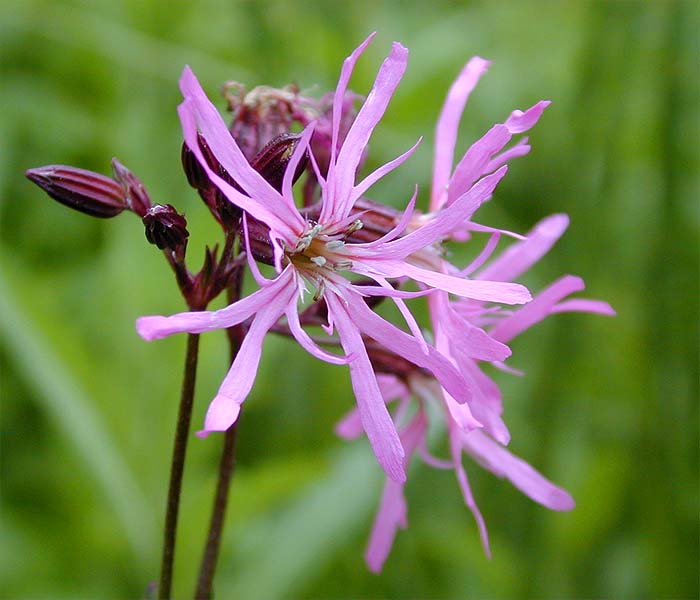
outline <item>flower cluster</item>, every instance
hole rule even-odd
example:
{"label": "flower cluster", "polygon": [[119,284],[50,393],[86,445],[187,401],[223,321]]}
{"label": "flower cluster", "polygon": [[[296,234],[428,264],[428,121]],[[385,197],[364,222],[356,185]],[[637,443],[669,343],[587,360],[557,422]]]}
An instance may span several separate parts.
{"label": "flower cluster", "polygon": [[[256,378],[264,338],[271,332],[292,337],[314,358],[349,369],[357,407],[337,425],[338,435],[349,438],[366,435],[387,481],[365,557],[372,571],[381,570],[398,528],[406,526],[406,504],[403,493],[409,461],[416,452],[427,464],[454,470],[466,502],[477,520],[485,551],[489,553],[487,532],[470,488],[461,457],[464,452],[541,504],[557,511],[573,508],[573,499],[505,449],[510,439],[498,385],[481,369],[484,362],[509,371],[503,362],[512,354],[507,344],[521,332],[554,312],[579,311],[614,314],[605,302],[565,298],[584,288],[581,279],[567,275],[534,297],[516,279],[545,254],[569,224],[564,214],[547,217],[525,236],[479,224],[472,219],[479,207],[489,200],[508,169],[507,161],[530,151],[527,138],[511,141],[535,125],[549,103],[544,100],[492,127],[454,165],[457,130],[467,98],[490,63],[477,57],[470,60],[451,88],[436,128],[432,187],[427,213],[416,210],[418,190],[406,192],[406,208],[400,212],[366,197],[372,185],[408,160],[420,142],[363,178],[357,178],[371,139],[407,67],[408,50],[396,42],[381,66],[371,89],[364,99],[347,89],[356,63],[374,36],[370,36],[344,61],[335,92],[317,100],[303,96],[294,88],[245,90],[236,84],[227,87],[234,123],[227,125],[188,67],[179,81],[184,99],[178,110],[184,135],[183,162],[190,184],[197,190],[228,236],[222,256],[208,250],[203,273],[191,277],[182,264],[187,234],[185,219],[169,205],[134,209],[123,191],[124,179],[99,179],[100,202],[72,206],[97,216],[114,216],[128,207],[143,218],[148,239],[169,254],[192,311],[168,316],[147,316],[137,319],[137,331],[147,341],[183,332],[195,333],[243,327],[242,345],[207,412],[201,435],[228,430],[236,421]],[[201,310],[246,264],[258,290],[218,311]],[[428,404],[439,406],[452,450],[448,461],[433,457],[427,449]],[[482,253],[465,268],[447,261],[442,245],[447,239],[465,243],[476,233],[489,234]],[[382,301],[394,302],[404,322],[400,327],[373,310]],[[426,300],[430,317],[429,331],[417,321],[409,304]],[[503,236],[516,240],[492,259]],[[266,278],[257,263],[272,265],[275,275]],[[63,203],[67,198],[43,186]],[[241,254],[235,255],[233,240],[238,240]],[[293,185],[303,176],[301,193]]]}

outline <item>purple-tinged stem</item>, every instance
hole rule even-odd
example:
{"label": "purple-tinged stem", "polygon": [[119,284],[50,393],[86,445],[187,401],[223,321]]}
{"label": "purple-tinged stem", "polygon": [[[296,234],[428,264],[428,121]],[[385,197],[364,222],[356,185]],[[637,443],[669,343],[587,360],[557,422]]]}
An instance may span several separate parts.
{"label": "purple-tinged stem", "polygon": [[225,432],[223,448],[219,466],[219,474],[207,540],[202,559],[194,599],[199,600],[210,600],[212,593],[212,588],[214,576],[217,565],[228,500],[229,489],[235,465],[235,448],[237,427],[237,423]]}
{"label": "purple-tinged stem", "polygon": [[[220,548],[231,481],[235,465],[235,447],[238,421],[225,432],[222,452],[220,460],[218,478],[207,539],[202,558],[194,598],[198,600],[209,600],[212,595],[213,580],[217,565]],[[235,360],[244,338],[246,331],[245,326],[239,325],[226,330],[229,342],[231,364]],[[228,289],[228,299],[230,303],[239,299],[241,295],[243,270],[241,266],[232,278],[232,282]]]}
{"label": "purple-tinged stem", "polygon": [[171,595],[174,555],[182,480],[191,419],[198,358],[199,334],[189,334],[187,340],[187,346],[182,387],[172,456],[169,487],[167,500],[160,579],[158,590],[158,600],[168,600]]}

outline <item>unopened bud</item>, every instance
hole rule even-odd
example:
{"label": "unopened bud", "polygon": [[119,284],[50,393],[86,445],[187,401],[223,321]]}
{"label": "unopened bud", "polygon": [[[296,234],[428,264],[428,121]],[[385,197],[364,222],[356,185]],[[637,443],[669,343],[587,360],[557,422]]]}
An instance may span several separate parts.
{"label": "unopened bud", "polygon": [[142,182],[138,177],[115,158],[113,158],[112,163],[113,171],[115,180],[119,182],[123,188],[126,196],[126,200],[131,211],[143,218],[151,206],[150,198]]}
{"label": "unopened bud", "polygon": [[274,88],[266,86],[258,86],[249,91],[239,82],[229,82],[224,87],[224,96],[228,102],[232,117],[230,132],[243,153],[249,161],[269,142],[277,136],[290,130],[293,123],[297,118],[301,101],[296,86],[290,85],[283,88]]}
{"label": "unopened bud", "polygon": [[157,204],[148,209],[142,219],[145,227],[145,234],[148,241],[161,249],[175,250],[185,245],[189,233],[186,228],[187,223],[185,217],[177,212],[175,208],[171,205],[163,205]]}
{"label": "unopened bud", "polygon": [[[267,182],[280,192],[287,166],[301,137],[299,134],[285,133],[274,138],[257,154],[251,162],[251,166],[264,177]],[[299,162],[294,173],[292,183],[296,182],[306,168],[308,161],[308,153],[305,153]]]}
{"label": "unopened bud", "polygon": [[102,218],[110,218],[119,214],[128,207],[125,191],[120,184],[101,174],[79,168],[63,165],[49,165],[27,170],[25,176],[40,187],[52,198],[69,207],[91,216]]}

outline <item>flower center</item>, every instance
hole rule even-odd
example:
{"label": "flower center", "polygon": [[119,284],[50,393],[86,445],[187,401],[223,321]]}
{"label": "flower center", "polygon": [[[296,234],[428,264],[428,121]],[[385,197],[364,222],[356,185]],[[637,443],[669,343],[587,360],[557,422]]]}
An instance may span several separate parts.
{"label": "flower center", "polygon": [[324,225],[317,223],[311,222],[304,234],[300,236],[294,248],[286,250],[286,255],[299,271],[315,284],[318,289],[315,300],[322,296],[325,285],[325,280],[331,278],[334,272],[352,269],[352,262],[346,246],[347,237],[362,227],[362,222],[358,219],[342,232],[330,235],[324,232]]}

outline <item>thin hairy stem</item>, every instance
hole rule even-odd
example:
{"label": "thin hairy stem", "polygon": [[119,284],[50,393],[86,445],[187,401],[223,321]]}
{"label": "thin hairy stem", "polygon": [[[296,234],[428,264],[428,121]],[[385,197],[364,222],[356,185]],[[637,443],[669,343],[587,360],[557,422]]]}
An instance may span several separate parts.
{"label": "thin hairy stem", "polygon": [[[209,600],[212,595],[213,580],[217,566],[231,481],[235,464],[235,451],[237,427],[239,420],[225,432],[222,452],[220,460],[217,484],[210,521],[207,539],[202,558],[195,592],[194,596],[195,600]],[[243,324],[227,329],[226,333],[229,341],[231,364],[235,360],[241,345],[247,329]],[[239,268],[228,289],[228,298],[230,304],[240,299],[241,291],[243,270]]]}
{"label": "thin hairy stem", "polygon": [[198,356],[199,340],[199,334],[188,334],[187,346],[181,395],[172,455],[169,487],[167,500],[160,580],[158,591],[158,600],[168,600],[171,595],[174,555],[182,480],[192,412]]}

